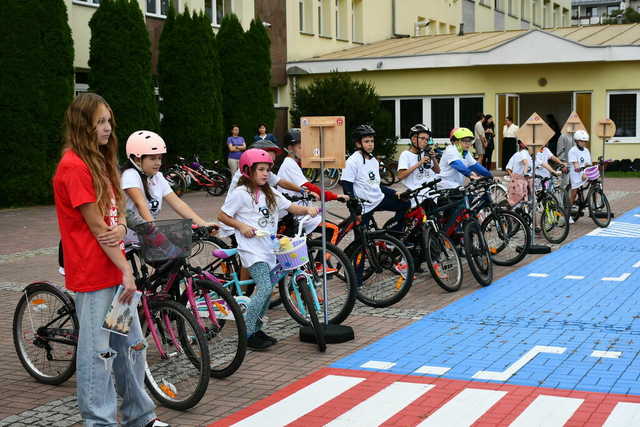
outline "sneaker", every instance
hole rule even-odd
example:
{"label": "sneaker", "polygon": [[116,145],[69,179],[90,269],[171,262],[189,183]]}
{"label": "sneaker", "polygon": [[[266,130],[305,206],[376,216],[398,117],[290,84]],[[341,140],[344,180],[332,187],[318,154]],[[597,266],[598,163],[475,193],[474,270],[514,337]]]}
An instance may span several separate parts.
{"label": "sneaker", "polygon": [[273,345],[273,343],[262,336],[257,332],[249,337],[247,341],[248,347],[254,350],[263,350]]}
{"label": "sneaker", "polygon": [[569,219],[569,224],[574,224],[575,222],[572,216],[570,216]]}
{"label": "sneaker", "polygon": [[278,342],[277,339],[268,335],[262,330],[261,330],[257,332],[253,335],[258,335],[263,339],[269,341],[273,344],[275,344]]}
{"label": "sneaker", "polygon": [[147,427],[170,427],[170,425],[166,423],[162,422],[157,419],[154,419],[144,426]]}

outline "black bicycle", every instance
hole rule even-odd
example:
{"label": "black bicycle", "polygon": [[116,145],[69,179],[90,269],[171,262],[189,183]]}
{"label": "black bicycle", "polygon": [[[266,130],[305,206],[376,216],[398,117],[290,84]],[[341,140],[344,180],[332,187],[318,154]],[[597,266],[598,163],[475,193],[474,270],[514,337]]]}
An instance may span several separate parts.
{"label": "black bicycle", "polygon": [[[600,160],[597,165],[581,169],[587,177],[587,182],[577,189],[577,197],[574,205],[570,207],[570,214],[573,220],[577,221],[580,217],[584,216],[584,210],[588,209],[589,215],[598,227],[606,228],[610,223],[612,218],[610,204],[604,192],[602,182],[600,175],[600,168],[604,169],[604,161]],[[569,184],[566,189],[568,194],[571,189]],[[568,202],[566,206],[570,206]]]}

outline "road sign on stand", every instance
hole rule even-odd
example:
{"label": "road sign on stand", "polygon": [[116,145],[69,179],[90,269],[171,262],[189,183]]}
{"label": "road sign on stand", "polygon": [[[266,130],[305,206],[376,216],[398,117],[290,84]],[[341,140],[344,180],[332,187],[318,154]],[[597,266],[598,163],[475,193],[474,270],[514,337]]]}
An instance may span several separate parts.
{"label": "road sign on stand", "polygon": [[561,130],[561,133],[569,133],[573,134],[578,130],[582,130],[587,131],[585,126],[576,111],[572,112]]}

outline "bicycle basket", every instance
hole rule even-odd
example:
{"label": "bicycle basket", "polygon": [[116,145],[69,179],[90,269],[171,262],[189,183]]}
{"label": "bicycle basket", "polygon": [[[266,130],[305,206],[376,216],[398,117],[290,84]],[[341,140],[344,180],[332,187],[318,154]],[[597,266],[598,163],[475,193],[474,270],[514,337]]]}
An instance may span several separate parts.
{"label": "bicycle basket", "polygon": [[598,165],[593,165],[595,166],[591,166],[584,169],[584,173],[588,180],[592,181],[596,180],[600,177],[600,173]]}
{"label": "bicycle basket", "polygon": [[162,220],[151,222],[147,222],[138,225],[132,228],[138,235],[140,239],[142,255],[146,262],[156,262],[188,257],[191,253],[192,241],[191,219],[173,219],[171,220]]}
{"label": "bicycle basket", "polygon": [[298,237],[294,238],[287,238],[293,247],[274,251],[276,256],[277,262],[281,265],[284,270],[294,270],[309,262],[309,260],[306,242],[306,237]]}

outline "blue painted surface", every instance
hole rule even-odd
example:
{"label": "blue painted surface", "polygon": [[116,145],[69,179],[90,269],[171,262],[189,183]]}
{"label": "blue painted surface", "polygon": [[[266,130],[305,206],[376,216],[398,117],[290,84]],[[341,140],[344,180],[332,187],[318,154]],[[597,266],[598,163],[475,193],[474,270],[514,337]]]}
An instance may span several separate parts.
{"label": "blue painted surface", "polygon": [[[563,354],[539,354],[505,382],[512,384],[640,395],[640,269],[632,266],[640,260],[640,238],[587,236],[576,240],[495,282],[453,303],[333,364],[335,368],[363,369],[359,366],[371,360],[397,363],[387,373],[410,374],[423,365],[452,368],[442,377],[469,380],[480,370],[503,371],[536,345],[567,347]],[[640,231],[640,207],[614,220],[624,224],[635,224]],[[623,353],[618,359],[591,357],[593,350],[616,351]],[[602,281],[602,277],[618,277],[624,273],[632,273],[624,282]],[[563,279],[567,275],[586,276],[581,280]],[[547,273],[548,277],[529,277],[528,273]]]}

